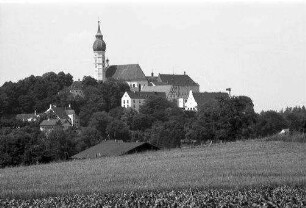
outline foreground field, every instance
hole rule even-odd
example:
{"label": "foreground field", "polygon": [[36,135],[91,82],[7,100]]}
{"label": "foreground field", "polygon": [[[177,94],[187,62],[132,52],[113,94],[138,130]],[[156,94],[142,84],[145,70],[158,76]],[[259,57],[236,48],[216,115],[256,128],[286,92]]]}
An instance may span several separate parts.
{"label": "foreground field", "polygon": [[306,207],[306,190],[298,187],[281,186],[277,187],[265,187],[249,188],[238,190],[208,190],[190,189],[171,191],[149,191],[139,192],[117,193],[102,194],[100,193],[67,195],[58,197],[50,197],[35,199],[19,199],[15,200],[11,199],[0,199],[0,206],[3,207],[65,207],[144,207],[264,207],[268,208],[279,207]]}
{"label": "foreground field", "polygon": [[262,185],[269,186],[274,186],[286,184],[292,187],[296,185],[306,186],[306,143],[289,143],[277,141],[247,141],[222,144],[218,144],[207,147],[188,149],[177,149],[169,151],[162,151],[118,157],[66,162],[35,166],[0,169],[0,198],[8,197],[13,198],[31,198],[63,195],[100,193],[98,194],[120,192],[160,190],[198,189],[231,188],[237,189]]}

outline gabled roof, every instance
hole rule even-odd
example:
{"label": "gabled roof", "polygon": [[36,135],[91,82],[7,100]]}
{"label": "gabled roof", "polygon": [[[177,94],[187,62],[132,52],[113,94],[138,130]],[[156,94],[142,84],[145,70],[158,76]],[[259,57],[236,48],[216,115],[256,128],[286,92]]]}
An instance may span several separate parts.
{"label": "gabled roof", "polygon": [[157,81],[165,83],[172,85],[181,86],[200,86],[197,83],[192,80],[189,76],[185,74],[181,75],[169,74],[159,74],[159,80]]}
{"label": "gabled roof", "polygon": [[55,105],[50,105],[49,109],[44,113],[46,113],[50,111],[53,111],[56,116],[58,116],[59,119],[69,119],[68,115],[73,114],[75,114],[75,111],[69,107],[67,108],[59,107],[53,106]]}
{"label": "gabled roof", "polygon": [[71,122],[70,124],[69,120],[65,119],[45,119],[47,120],[43,120],[40,124],[40,126],[71,126]]}
{"label": "gabled roof", "polygon": [[146,76],[146,79],[150,82],[156,82],[158,79],[158,77],[156,76]]}
{"label": "gabled roof", "polygon": [[149,81],[149,86],[158,86],[169,85],[169,84],[162,82],[155,81],[151,81],[150,83]]}
{"label": "gabled roof", "polygon": [[228,97],[228,93],[222,92],[193,92],[193,96],[198,105],[203,105],[210,102],[216,101],[216,99],[220,98],[224,98]]}
{"label": "gabled roof", "polygon": [[133,92],[129,91],[130,92],[127,92],[130,98],[133,99],[146,99],[152,97],[162,97],[166,98],[166,93],[164,92],[146,92],[140,91],[142,92],[135,92],[137,91]]}
{"label": "gabled roof", "polygon": [[69,118],[64,108],[60,107],[58,107],[52,106],[52,109],[57,116],[61,119],[67,119]]}
{"label": "gabled roof", "polygon": [[43,120],[40,125],[41,126],[54,126],[61,125],[61,121],[57,119],[51,119],[47,120]]}
{"label": "gabled roof", "polygon": [[119,80],[130,81],[138,81],[142,80],[147,81],[147,80],[142,70],[139,65],[140,64],[129,64],[127,65],[113,65],[109,66],[106,70],[106,78],[111,78]]}
{"label": "gabled roof", "polygon": [[111,140],[107,140],[109,141],[104,141],[79,153],[71,157],[77,159],[93,158],[109,156],[118,156],[131,153],[150,150],[158,150],[159,148],[152,145],[148,143],[142,142],[122,142]]}
{"label": "gabled roof", "polygon": [[166,95],[171,91],[172,87],[172,85],[160,85],[158,86],[144,86],[142,87],[142,91],[140,92],[165,92],[166,94]]}

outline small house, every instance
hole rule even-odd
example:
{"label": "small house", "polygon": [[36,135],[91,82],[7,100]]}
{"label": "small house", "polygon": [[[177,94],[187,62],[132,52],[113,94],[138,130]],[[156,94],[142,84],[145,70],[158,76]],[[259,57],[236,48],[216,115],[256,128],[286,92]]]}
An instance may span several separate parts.
{"label": "small house", "polygon": [[149,143],[143,142],[125,142],[114,140],[108,140],[100,143],[81,152],[71,157],[73,159],[90,159],[104,157],[114,156],[118,156],[136,153],[148,151],[154,151],[159,150],[159,148]]}

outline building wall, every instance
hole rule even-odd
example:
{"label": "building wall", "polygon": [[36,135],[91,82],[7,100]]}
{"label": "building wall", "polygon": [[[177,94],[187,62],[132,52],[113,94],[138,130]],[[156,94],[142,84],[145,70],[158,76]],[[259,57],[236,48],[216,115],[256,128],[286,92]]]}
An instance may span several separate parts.
{"label": "building wall", "polygon": [[68,116],[70,119],[72,127],[73,126],[77,128],[80,126],[78,116],[77,118],[76,114],[69,114]]}
{"label": "building wall", "polygon": [[76,115],[74,118],[74,122],[73,126],[75,126],[77,128],[81,127],[80,126],[80,121],[78,117]]}
{"label": "building wall", "polygon": [[179,108],[181,108],[185,109],[185,102],[183,98],[179,98],[177,101],[177,104]]}
{"label": "building wall", "polygon": [[178,104],[178,107],[183,108],[185,108],[185,104],[187,101],[189,94],[190,90],[192,90],[194,92],[199,92],[199,86],[173,86],[168,96],[169,97],[168,100],[176,100]]}
{"label": "building wall", "polygon": [[[126,81],[127,83],[130,87],[131,91],[141,91],[142,87],[144,86],[148,86],[148,81],[144,80],[140,80],[142,81]],[[139,88],[140,85],[140,90]]]}
{"label": "building wall", "polygon": [[105,81],[105,51],[98,51],[94,52],[94,56],[95,64],[94,62],[95,72],[95,78],[99,81]]}
{"label": "building wall", "polygon": [[132,102],[131,108],[139,112],[140,106],[142,106],[144,104],[145,100],[146,99],[132,99],[131,103]]}

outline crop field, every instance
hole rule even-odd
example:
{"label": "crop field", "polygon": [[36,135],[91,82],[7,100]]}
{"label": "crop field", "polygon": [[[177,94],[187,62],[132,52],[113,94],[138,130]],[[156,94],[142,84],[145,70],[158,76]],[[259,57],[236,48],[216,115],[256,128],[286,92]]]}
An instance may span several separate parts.
{"label": "crop field", "polygon": [[91,160],[83,160],[22,167],[0,169],[0,198],[29,199],[44,198],[62,196],[68,196],[72,198],[76,196],[89,196],[97,194],[105,197],[109,194],[137,193],[137,194],[164,192],[168,194],[172,192],[177,193],[186,192],[202,193],[198,190],[238,190],[257,187],[275,187],[275,189],[288,191],[295,196],[300,196],[300,203],[305,202],[306,168],[306,143],[255,140],[218,144],[194,148],[168,150],[116,157],[103,158]]}
{"label": "crop field", "polygon": [[240,187],[264,184],[306,184],[306,143],[289,143],[276,141],[272,142],[258,141],[253,140],[214,145],[196,148],[167,150],[126,156],[74,161],[22,167],[0,169],[0,196],[23,196],[63,194],[70,193],[83,193],[97,191],[109,192],[120,191],[166,189],[190,187]]}

